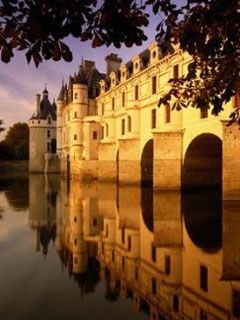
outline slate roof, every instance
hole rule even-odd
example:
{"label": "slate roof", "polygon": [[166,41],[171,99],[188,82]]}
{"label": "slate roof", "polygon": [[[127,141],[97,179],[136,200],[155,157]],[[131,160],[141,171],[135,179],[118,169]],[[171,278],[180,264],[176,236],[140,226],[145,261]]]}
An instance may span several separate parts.
{"label": "slate roof", "polygon": [[56,120],[56,105],[54,101],[52,104],[51,104],[48,98],[48,91],[45,89],[43,92],[43,96],[41,101],[40,104],[40,109],[38,114],[35,113],[30,119],[31,120],[37,119],[42,120],[46,120],[49,115],[51,116],[53,120]]}
{"label": "slate roof", "polygon": [[88,97],[91,98],[95,98],[97,95],[98,90],[96,89],[99,89],[99,81],[102,79],[106,80],[106,74],[104,73],[100,73],[96,68],[94,64],[94,62],[92,68],[86,68],[85,70],[83,63],[80,66],[78,74],[77,74],[72,78],[71,76],[71,81],[69,81],[68,87],[63,85],[59,93],[58,99],[56,100],[61,100],[66,102],[67,103],[70,101],[66,101],[66,90],[68,93],[71,88],[72,84],[78,84],[76,83],[82,84],[86,84],[88,87]]}

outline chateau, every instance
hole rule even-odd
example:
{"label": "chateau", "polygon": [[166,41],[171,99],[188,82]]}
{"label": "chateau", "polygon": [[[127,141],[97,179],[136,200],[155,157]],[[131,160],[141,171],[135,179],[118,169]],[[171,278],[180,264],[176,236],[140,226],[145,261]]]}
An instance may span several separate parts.
{"label": "chateau", "polygon": [[[163,56],[156,43],[152,43],[145,51],[132,57],[131,61],[125,63],[115,54],[111,54],[106,57],[106,74],[99,73],[94,62],[83,60],[77,73],[69,78],[68,84],[63,83],[56,104],[51,105],[45,91],[39,110],[39,96],[37,96],[37,111],[30,121],[30,172],[59,172],[71,175],[77,175],[84,179],[97,179],[101,181],[117,181],[121,184],[149,185],[162,190],[178,190],[182,188],[222,186],[224,200],[239,200],[240,180],[240,159],[238,155],[240,148],[240,133],[237,126],[227,126],[229,115],[234,107],[234,99],[225,106],[223,112],[217,117],[213,116],[208,109],[202,111],[191,107],[178,111],[165,106],[157,107],[159,98],[170,89],[169,80],[186,74],[191,57],[177,48],[172,55]],[[56,154],[53,149],[56,133]]]}

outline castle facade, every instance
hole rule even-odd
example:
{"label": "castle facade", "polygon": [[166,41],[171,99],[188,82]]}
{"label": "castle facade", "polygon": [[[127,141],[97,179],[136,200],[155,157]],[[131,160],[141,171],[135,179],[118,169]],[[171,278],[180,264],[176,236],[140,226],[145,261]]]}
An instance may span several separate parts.
{"label": "castle facade", "polygon": [[[111,54],[106,57],[107,70],[105,75],[99,72],[92,61],[83,61],[77,74],[70,76],[68,84],[63,84],[56,103],[57,107],[56,116],[56,155],[45,155],[45,172],[59,172],[67,174],[80,176],[84,179],[97,179],[101,181],[117,181],[121,184],[139,184],[152,186],[156,189],[165,189],[178,190],[182,188],[223,186],[224,199],[238,199],[240,187],[240,159],[238,155],[240,148],[239,131],[237,125],[227,126],[229,115],[234,107],[234,99],[226,105],[223,112],[217,117],[212,115],[209,109],[201,110],[189,107],[180,111],[174,110],[169,106],[157,106],[160,97],[170,90],[169,80],[186,74],[191,57],[177,48],[173,54],[163,56],[156,43],[152,43],[145,51],[132,57],[131,61],[124,64],[117,55]],[[38,165],[35,158],[30,156],[30,171],[36,171],[37,166],[42,170],[43,166]],[[30,145],[30,154],[34,150],[32,141]],[[34,140],[34,135],[30,135],[30,140]]]}

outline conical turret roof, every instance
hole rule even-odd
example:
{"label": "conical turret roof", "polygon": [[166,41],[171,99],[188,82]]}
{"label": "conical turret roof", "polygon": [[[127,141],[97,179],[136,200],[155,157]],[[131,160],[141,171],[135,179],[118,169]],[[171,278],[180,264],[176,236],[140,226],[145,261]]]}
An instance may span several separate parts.
{"label": "conical turret roof", "polygon": [[87,79],[85,73],[84,69],[82,64],[81,63],[79,71],[77,75],[78,76],[75,76],[74,80],[74,84],[83,84],[88,85]]}

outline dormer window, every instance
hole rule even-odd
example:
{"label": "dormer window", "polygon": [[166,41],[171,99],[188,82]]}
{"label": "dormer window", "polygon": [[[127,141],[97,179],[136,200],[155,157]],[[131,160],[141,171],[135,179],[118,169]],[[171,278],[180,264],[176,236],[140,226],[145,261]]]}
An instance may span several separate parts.
{"label": "dormer window", "polygon": [[[100,82],[101,93],[105,93],[105,92],[106,86],[105,88],[106,85],[104,80],[102,79]],[[98,93],[100,92],[96,92],[96,95],[100,94]]]}
{"label": "dormer window", "polygon": [[156,51],[153,51],[152,56],[154,60],[156,57]]}
{"label": "dormer window", "polygon": [[138,69],[138,63],[135,63],[135,69]]}
{"label": "dormer window", "polygon": [[76,92],[74,95],[75,100],[76,99],[78,98],[78,94]]}
{"label": "dormer window", "polygon": [[48,117],[48,124],[51,124],[51,119],[52,118]]}

